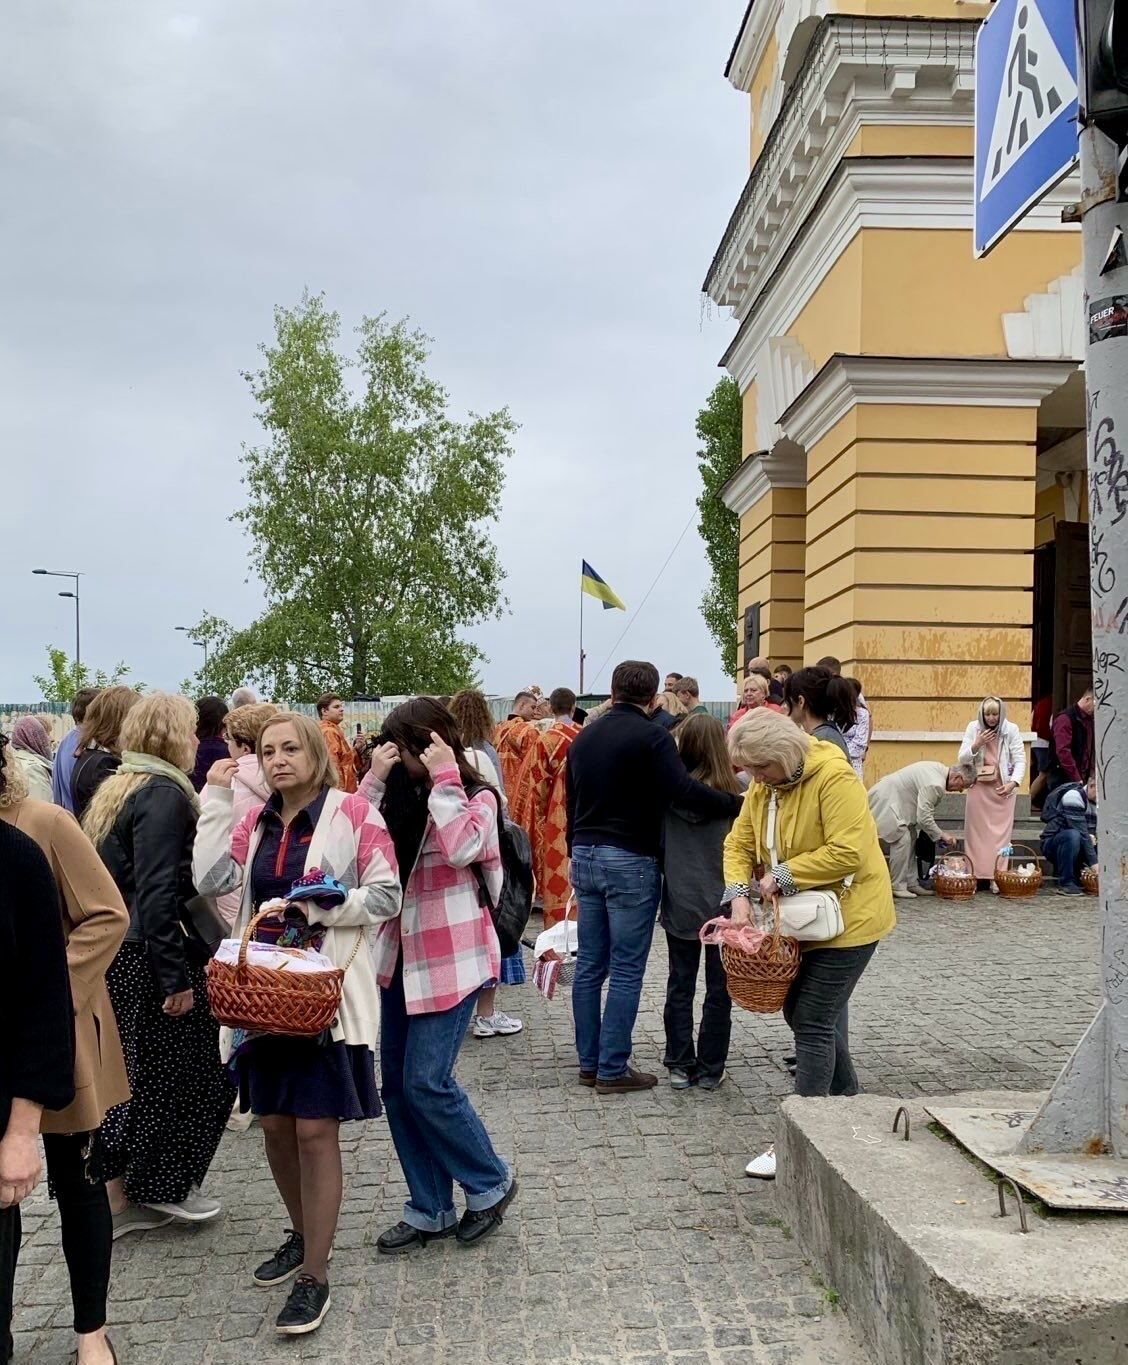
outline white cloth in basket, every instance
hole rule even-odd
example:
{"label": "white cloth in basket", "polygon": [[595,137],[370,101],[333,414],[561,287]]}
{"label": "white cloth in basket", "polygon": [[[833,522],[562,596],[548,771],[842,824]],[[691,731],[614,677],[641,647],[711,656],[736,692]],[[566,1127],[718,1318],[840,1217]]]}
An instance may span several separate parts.
{"label": "white cloth in basket", "polygon": [[[337,970],[333,962],[323,954],[311,949],[280,949],[273,945],[252,941],[248,944],[247,965],[295,973],[322,973]],[[242,940],[235,938],[223,939],[215,956],[216,961],[234,966],[238,964]]]}

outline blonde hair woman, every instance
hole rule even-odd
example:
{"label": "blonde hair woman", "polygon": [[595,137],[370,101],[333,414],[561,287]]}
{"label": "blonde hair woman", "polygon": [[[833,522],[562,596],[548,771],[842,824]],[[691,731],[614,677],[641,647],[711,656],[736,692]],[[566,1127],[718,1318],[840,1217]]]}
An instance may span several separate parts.
{"label": "blonde hair woman", "polygon": [[266,718],[258,733],[257,754],[271,794],[235,824],[233,783],[239,764],[234,758],[219,761],[210,769],[193,855],[196,882],[203,895],[241,892],[236,929],[241,930],[264,901],[288,901],[280,923],[264,921],[256,936],[320,951],[345,972],[341,1005],[327,1040],[264,1036],[233,1039],[225,1032],[224,1047],[238,1076],[242,1106],[261,1118],[270,1169],[291,1221],[284,1242],[253,1274],[260,1287],[279,1286],[298,1276],[275,1323],[280,1333],[296,1336],[317,1330],[331,1306],[327,1266],[343,1195],[339,1123],[377,1117],[381,1111],[374,1064],[380,1005],[367,942],[371,928],[400,914],[401,890],[392,840],[380,814],[365,796],[338,790],[333,762],[321,727],[308,717],[284,712]]}
{"label": "blonde hair woman", "polygon": [[732,714],[728,726],[730,730],[751,712],[767,704],[770,694],[770,684],[760,673],[751,673],[742,680],[741,700],[740,705]]}
{"label": "blonde hair woman", "polygon": [[[829,942],[804,945],[800,968],[784,1004],[784,1017],[794,1034],[797,1063],[795,1092],[804,1096],[853,1095],[860,1089],[848,1047],[848,1002],[879,941],[896,925],[890,879],[864,789],[845,755],[832,742],[814,738],[785,716],[759,708],[728,733],[730,759],[752,777],[741,811],[724,845],[724,901],[730,904],[734,923],[751,921],[753,888],[763,903],[815,888],[831,888],[840,895],[845,932]],[[749,1163],[747,1174],[760,1178],[775,1178],[775,1156],[771,1150]],[[775,805],[774,848],[767,836],[769,811]]]}
{"label": "blonde hair woman", "polygon": [[71,773],[71,791],[74,814],[81,821],[96,791],[103,781],[119,767],[120,759],[122,726],[129,711],[140,699],[139,694],[126,686],[114,686],[97,693],[87,708],[78,736],[77,753]]}
{"label": "blonde hair woman", "polygon": [[83,824],[126,901],[130,921],[125,940],[106,977],[122,1038],[133,1097],[107,1114],[102,1130],[116,1237],[173,1221],[201,1222],[219,1215],[220,1204],[199,1194],[233,1104],[234,1091],[219,1061],[218,1029],[207,1006],[203,954],[194,950],[182,927],[186,904],[195,896],[190,861],[199,805],[188,777],[197,748],[195,707],[184,697],[155,692],[136,702],[121,727],[121,767],[101,784],[88,809]]}

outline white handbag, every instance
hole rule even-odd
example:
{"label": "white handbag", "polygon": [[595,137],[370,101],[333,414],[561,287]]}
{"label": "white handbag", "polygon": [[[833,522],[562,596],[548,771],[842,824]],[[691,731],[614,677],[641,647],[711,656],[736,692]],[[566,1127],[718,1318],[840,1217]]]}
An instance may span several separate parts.
{"label": "white handbag", "polygon": [[[843,933],[845,928],[839,896],[829,889],[815,889],[778,897],[777,903],[781,934],[803,942],[830,941]],[[777,807],[777,792],[773,789],[770,794],[767,821],[767,843],[774,867],[781,862],[776,849]],[[844,879],[843,887],[848,890],[853,880],[852,875]]]}

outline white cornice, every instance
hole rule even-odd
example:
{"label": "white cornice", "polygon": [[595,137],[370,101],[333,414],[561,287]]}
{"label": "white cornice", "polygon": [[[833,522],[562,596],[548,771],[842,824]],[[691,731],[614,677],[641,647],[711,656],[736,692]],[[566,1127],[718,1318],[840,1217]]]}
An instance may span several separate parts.
{"label": "white cornice", "polygon": [[747,13],[730,58],[725,74],[735,89],[748,94],[753,80],[760,65],[782,9],[783,0],[755,0]]}
{"label": "white cornice", "polygon": [[823,21],[734,211],[703,286],[716,304],[733,307],[738,317],[745,315],[767,276],[790,247],[790,243],[859,129],[865,124],[972,126],[972,82],[975,24],[955,21],[881,20],[834,15]]}
{"label": "white cornice", "polygon": [[720,491],[721,500],[729,510],[741,516],[751,510],[770,489],[771,485],[762,464],[761,453],[746,458],[734,475],[729,478]]}
{"label": "white cornice", "polygon": [[830,359],[799,398],[781,416],[780,425],[793,441],[808,450],[857,404],[1030,407],[1064,383],[1077,368],[1077,362],[943,357],[887,356],[857,356],[837,354]]}
{"label": "white cornice", "polygon": [[[749,314],[722,361],[743,391],[759,376],[760,358],[768,338],[784,335],[857,233],[863,229],[941,228],[971,232],[973,211],[973,163],[971,158],[888,158],[844,158],[783,260],[752,303]],[[1062,208],[1077,201],[1080,187],[1072,176],[1056,188],[1016,227],[1018,231],[1078,231],[1060,221]]]}

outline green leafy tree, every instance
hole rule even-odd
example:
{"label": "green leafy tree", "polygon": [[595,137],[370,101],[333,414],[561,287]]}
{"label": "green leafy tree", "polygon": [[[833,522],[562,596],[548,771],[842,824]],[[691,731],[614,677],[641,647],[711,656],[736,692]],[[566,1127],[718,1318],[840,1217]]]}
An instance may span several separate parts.
{"label": "green leafy tree", "polygon": [[[85,687],[103,688],[123,683],[132,670],[121,660],[108,672],[99,669],[91,671],[85,664],[79,665],[68,656],[65,650],[48,646],[47,651],[49,662],[49,669],[46,675],[34,675],[33,680],[45,701],[65,705],[69,705],[77,691]],[[130,683],[139,692],[144,690],[144,683]]]}
{"label": "green leafy tree", "polygon": [[216,622],[221,641],[209,665],[209,687],[221,693],[250,680],[267,695],[309,701],[328,687],[349,695],[451,690],[472,682],[481,653],[459,636],[459,630],[501,615],[503,572],[488,531],[499,505],[515,424],[506,409],[458,422],[448,416],[446,391],[426,374],[427,338],[403,322],[389,323],[383,315],[361,320],[355,360],[340,353],[340,317],[325,308],[322,296],[305,296],[295,309],[276,309],[274,343],[263,347],[263,368],[245,375],[267,438],[262,446],[245,447],[241,458],[248,503],[233,515],[251,535],[251,562],[265,586],[267,610],[244,630]]}
{"label": "green leafy tree", "polygon": [[742,455],[742,407],[738,386],[730,376],[718,382],[696,420],[696,434],[702,446],[697,453],[703,488],[697,500],[699,515],[698,527],[704,542],[711,573],[709,585],[701,600],[702,616],[720,651],[725,672],[735,676],[737,664],[738,567],[739,557],[739,518],[723,504],[720,489],[740,466]]}

